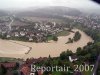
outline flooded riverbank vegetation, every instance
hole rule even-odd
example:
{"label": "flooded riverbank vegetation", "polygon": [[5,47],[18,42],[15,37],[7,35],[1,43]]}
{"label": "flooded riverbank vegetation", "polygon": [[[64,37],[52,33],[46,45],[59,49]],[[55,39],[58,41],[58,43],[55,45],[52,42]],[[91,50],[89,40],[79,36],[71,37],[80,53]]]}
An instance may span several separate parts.
{"label": "flooded riverbank vegetation", "polygon": [[76,42],[79,40],[80,40],[81,36],[80,32],[78,31],[76,31],[74,37],[73,38],[69,38],[67,43],[65,44]]}

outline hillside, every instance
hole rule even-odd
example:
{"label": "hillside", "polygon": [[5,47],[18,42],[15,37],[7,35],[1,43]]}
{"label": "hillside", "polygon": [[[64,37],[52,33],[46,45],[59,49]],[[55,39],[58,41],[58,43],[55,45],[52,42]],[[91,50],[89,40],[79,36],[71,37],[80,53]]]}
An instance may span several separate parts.
{"label": "hillside", "polygon": [[49,7],[39,8],[34,10],[30,10],[22,12],[15,14],[18,16],[26,16],[37,17],[41,17],[54,18],[59,18],[65,15],[73,16],[77,16],[81,15],[81,12],[75,9],[66,7],[56,6],[53,6]]}
{"label": "hillside", "polygon": [[1,10],[0,11],[0,17],[3,16],[7,16],[8,15],[5,11]]}

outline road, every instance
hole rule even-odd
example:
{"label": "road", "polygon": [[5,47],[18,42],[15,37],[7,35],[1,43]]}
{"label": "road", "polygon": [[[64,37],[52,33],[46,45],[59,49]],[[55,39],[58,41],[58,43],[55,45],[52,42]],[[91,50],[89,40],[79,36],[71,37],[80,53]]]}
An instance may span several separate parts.
{"label": "road", "polygon": [[9,30],[10,32],[11,30],[11,25],[13,22],[14,21],[12,17],[10,17],[11,21],[7,26],[8,26]]}

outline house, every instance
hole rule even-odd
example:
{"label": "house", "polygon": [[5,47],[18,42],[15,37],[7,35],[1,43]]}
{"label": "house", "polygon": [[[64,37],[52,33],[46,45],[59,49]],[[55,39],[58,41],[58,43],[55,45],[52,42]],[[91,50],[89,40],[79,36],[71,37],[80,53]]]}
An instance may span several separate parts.
{"label": "house", "polygon": [[15,37],[19,37],[19,33],[17,32],[15,32]]}
{"label": "house", "polygon": [[43,75],[43,71],[41,69],[39,70],[38,71],[38,75]]}
{"label": "house", "polygon": [[79,59],[75,56],[69,56],[69,61],[72,62],[77,61]]}
{"label": "house", "polygon": [[25,36],[25,32],[21,31],[20,34],[21,36]]}
{"label": "house", "polygon": [[7,31],[2,31],[2,35],[4,35],[6,32]]}
{"label": "house", "polygon": [[30,66],[32,64],[38,63],[42,61],[45,61],[49,58],[45,57],[41,58],[43,57],[41,57],[36,59],[34,58],[27,59],[25,63],[29,65]]}
{"label": "house", "polygon": [[31,37],[29,37],[29,41],[33,41],[33,38]]}
{"label": "house", "polygon": [[1,66],[2,64],[5,68],[10,69],[16,67],[16,62],[9,62],[5,63],[0,63],[0,68]]}
{"label": "house", "polygon": [[43,75],[43,71],[41,69],[39,70],[34,73],[30,73],[30,75]]}
{"label": "house", "polygon": [[20,71],[22,74],[23,75],[30,75],[30,73],[31,69],[29,68],[27,64],[23,65]]}
{"label": "house", "polygon": [[9,38],[12,36],[8,35],[5,37]]}
{"label": "house", "polygon": [[[4,63],[0,63],[0,67],[3,67],[8,71],[4,73],[7,73],[4,75],[13,75],[13,72],[12,72],[15,67],[17,66],[16,62],[4,62],[6,63],[2,62]],[[0,74],[1,74],[1,73],[0,72]]]}

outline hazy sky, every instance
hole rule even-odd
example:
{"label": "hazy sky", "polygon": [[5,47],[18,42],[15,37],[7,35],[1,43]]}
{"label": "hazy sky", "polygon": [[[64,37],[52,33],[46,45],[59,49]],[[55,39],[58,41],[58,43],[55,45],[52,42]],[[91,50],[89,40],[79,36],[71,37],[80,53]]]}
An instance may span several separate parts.
{"label": "hazy sky", "polygon": [[37,6],[41,7],[42,6],[64,6],[76,8],[100,8],[100,6],[97,4],[89,0],[0,0],[0,9],[7,8],[25,8]]}

